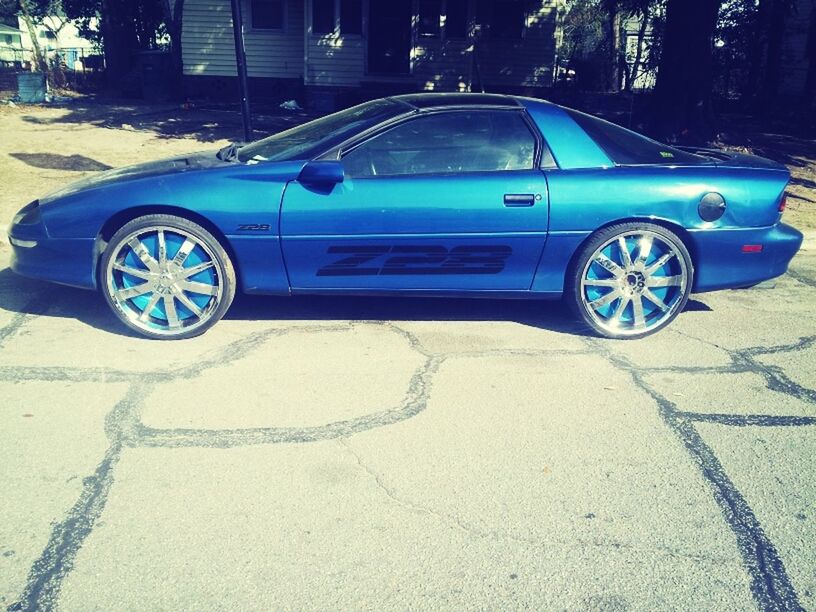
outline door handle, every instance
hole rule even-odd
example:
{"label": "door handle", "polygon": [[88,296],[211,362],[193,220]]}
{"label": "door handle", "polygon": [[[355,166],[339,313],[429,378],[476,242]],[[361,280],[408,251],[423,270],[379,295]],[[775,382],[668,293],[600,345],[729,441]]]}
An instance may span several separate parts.
{"label": "door handle", "polygon": [[524,207],[533,206],[536,198],[534,194],[504,194],[504,205],[507,207]]}

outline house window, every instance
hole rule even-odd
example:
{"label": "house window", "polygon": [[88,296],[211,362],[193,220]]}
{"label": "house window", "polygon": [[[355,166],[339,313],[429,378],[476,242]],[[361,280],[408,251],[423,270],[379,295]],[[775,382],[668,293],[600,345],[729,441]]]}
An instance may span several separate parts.
{"label": "house window", "polygon": [[425,37],[438,37],[440,34],[440,20],[442,4],[441,0],[419,0],[418,35]]}
{"label": "house window", "polygon": [[497,0],[493,4],[493,11],[491,23],[491,36],[495,38],[504,39],[518,39],[522,38],[526,23],[526,13],[524,4],[524,0]]}
{"label": "house window", "polygon": [[284,21],[284,0],[250,0],[251,24],[253,29],[283,29]]}
{"label": "house window", "polygon": [[335,29],[335,0],[313,0],[312,7],[312,33],[317,34],[327,34],[334,33]]}
{"label": "house window", "polygon": [[12,36],[10,35],[4,35],[4,38],[5,44],[11,46],[13,41],[12,40]]}
{"label": "house window", "polygon": [[362,0],[340,0],[340,30],[342,35],[362,35]]}
{"label": "house window", "polygon": [[447,0],[446,7],[445,34],[447,38],[466,38],[468,29],[468,0]]}

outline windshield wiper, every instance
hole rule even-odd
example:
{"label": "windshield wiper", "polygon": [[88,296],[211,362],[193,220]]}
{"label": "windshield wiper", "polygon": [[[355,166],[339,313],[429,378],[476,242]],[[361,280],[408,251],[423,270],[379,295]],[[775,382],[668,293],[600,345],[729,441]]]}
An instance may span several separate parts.
{"label": "windshield wiper", "polygon": [[223,161],[234,161],[237,157],[238,149],[240,148],[238,144],[233,142],[228,145],[220,149],[217,154],[217,158]]}

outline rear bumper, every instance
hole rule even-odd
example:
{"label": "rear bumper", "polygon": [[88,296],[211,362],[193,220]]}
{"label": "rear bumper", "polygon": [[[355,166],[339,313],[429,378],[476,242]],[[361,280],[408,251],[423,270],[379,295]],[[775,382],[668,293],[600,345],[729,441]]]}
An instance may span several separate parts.
{"label": "rear bumper", "polygon": [[[790,262],[800,248],[803,238],[802,233],[787,224],[777,224],[771,227],[742,229],[716,230],[691,230],[696,271],[693,291],[702,292],[720,289],[745,287],[785,274]],[[761,245],[762,249],[758,252],[743,252],[744,245]]]}

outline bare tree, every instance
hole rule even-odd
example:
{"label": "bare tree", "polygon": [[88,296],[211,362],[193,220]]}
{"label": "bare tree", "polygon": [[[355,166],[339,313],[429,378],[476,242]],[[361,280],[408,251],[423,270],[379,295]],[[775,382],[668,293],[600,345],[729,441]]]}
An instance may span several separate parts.
{"label": "bare tree", "polygon": [[660,4],[663,0],[636,0],[630,4],[627,12],[627,16],[637,18],[638,22],[638,29],[636,39],[636,46],[635,53],[630,67],[626,57],[625,41],[624,40],[622,52],[624,54],[622,65],[624,72],[624,90],[631,93],[634,83],[641,74],[644,60],[644,50],[647,32],[651,26],[652,17],[655,10],[655,4]]}
{"label": "bare tree", "polygon": [[34,17],[32,7],[28,0],[19,0],[20,15],[27,28],[32,44],[35,63],[39,71],[47,75],[48,73],[48,66],[47,59],[42,52],[37,35]]}

